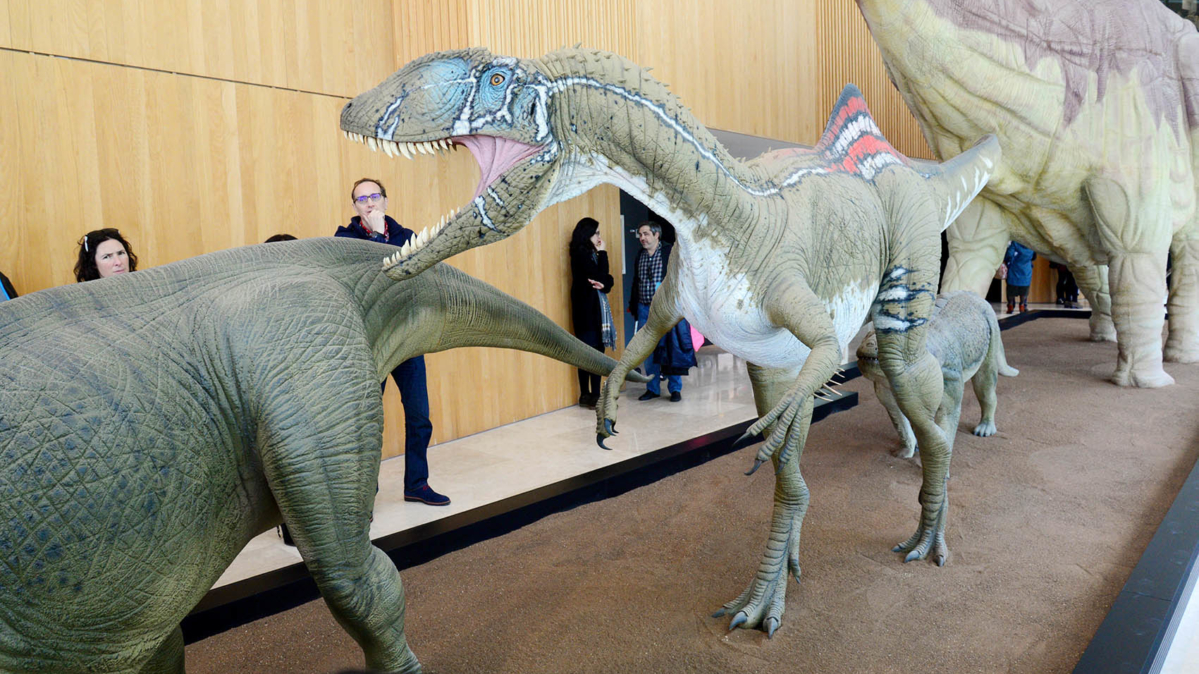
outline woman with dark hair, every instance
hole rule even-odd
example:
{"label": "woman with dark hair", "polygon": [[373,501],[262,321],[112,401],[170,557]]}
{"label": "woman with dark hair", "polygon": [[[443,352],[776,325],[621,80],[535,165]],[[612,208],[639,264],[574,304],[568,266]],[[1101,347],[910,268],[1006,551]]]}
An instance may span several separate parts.
{"label": "woman with dark hair", "polygon": [[[572,276],[571,292],[572,314],[575,335],[582,341],[602,352],[606,346],[615,347],[616,341],[615,325],[606,295],[611,291],[614,281],[609,271],[608,256],[604,242],[598,230],[599,224],[594,218],[586,217],[577,222],[569,247]],[[590,408],[595,408],[600,392],[600,376],[580,369],[578,373],[581,392],[578,405]]]}
{"label": "woman with dark hair", "polygon": [[130,245],[116,228],[105,228],[88,232],[79,242],[78,258],[74,270],[77,282],[91,281],[129,272],[136,271],[138,260]]}

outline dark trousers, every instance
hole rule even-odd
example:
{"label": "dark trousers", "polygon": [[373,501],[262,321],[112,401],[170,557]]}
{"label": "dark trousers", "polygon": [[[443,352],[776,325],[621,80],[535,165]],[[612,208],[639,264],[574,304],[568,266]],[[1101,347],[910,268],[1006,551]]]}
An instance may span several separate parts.
{"label": "dark trousers", "polygon": [[[660,373],[660,367],[651,354],[644,363],[644,368],[647,376],[651,377],[651,381],[647,385],[647,390],[656,395],[660,395],[660,383],[658,378]],[[648,319],[649,305],[636,303],[636,316],[638,323],[638,330],[643,329]],[[668,391],[673,392],[681,392],[682,382],[681,375],[667,375]]]}
{"label": "dark trousers", "polygon": [[1062,267],[1058,269],[1058,277],[1056,285],[1056,299],[1060,301],[1068,301],[1072,302],[1077,301],[1079,290],[1073,275],[1067,268]]}
{"label": "dark trousers", "polygon": [[[427,453],[432,433],[432,425],[429,417],[430,411],[427,387],[425,361],[422,355],[403,362],[392,371],[392,377],[398,385],[405,416],[405,465],[404,488],[407,493],[426,486],[429,474]],[[386,379],[382,384],[382,390],[386,389]]]}
{"label": "dark trousers", "polygon": [[[601,376],[578,368],[578,376],[581,394],[583,396],[597,397],[601,392]],[[581,341],[602,353],[604,350],[600,330],[581,330],[576,332],[576,337]]]}

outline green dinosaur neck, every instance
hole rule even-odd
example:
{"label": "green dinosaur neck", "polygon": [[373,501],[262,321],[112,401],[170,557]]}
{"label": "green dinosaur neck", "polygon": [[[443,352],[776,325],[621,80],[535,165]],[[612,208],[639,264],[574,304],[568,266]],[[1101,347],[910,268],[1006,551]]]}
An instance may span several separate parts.
{"label": "green dinosaur neck", "polygon": [[770,191],[768,182],[731,156],[679,100],[639,66],[615,55],[577,50],[549,54],[542,62],[556,101],[554,125],[569,162],[583,165],[606,176],[592,181],[614,183],[671,221],[684,241],[714,238],[727,247],[737,248],[754,239],[752,229],[767,199],[753,194],[754,190]]}

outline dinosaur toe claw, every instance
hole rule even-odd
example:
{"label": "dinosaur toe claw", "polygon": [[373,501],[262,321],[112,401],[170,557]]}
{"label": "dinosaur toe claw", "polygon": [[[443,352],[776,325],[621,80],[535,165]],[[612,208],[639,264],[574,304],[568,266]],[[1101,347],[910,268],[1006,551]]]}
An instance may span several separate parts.
{"label": "dinosaur toe claw", "polygon": [[764,462],[761,460],[755,458],[753,467],[749,471],[745,473],[746,476],[750,476],[754,474],[760,467]]}

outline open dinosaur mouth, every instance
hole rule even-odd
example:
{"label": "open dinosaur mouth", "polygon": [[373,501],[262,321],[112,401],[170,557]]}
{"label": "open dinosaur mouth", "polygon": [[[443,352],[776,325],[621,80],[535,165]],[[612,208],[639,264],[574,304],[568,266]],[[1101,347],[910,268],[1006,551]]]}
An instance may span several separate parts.
{"label": "open dinosaur mouth", "polygon": [[[453,136],[430,140],[411,142],[387,140],[346,131],[342,132],[346,138],[366,145],[374,151],[382,151],[390,157],[402,156],[411,160],[419,154],[431,155],[452,152],[459,146],[467,147],[479,166],[482,175],[470,202],[481,209],[481,197],[511,169],[544,148],[513,140],[494,136],[478,135]],[[437,224],[423,229],[402,246],[398,252],[388,257],[384,264],[385,269],[405,260],[437,239],[463,209],[455,209],[441,217]],[[488,218],[486,225],[498,232]]]}

